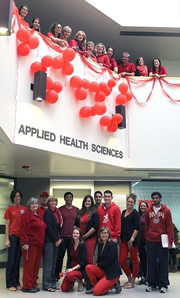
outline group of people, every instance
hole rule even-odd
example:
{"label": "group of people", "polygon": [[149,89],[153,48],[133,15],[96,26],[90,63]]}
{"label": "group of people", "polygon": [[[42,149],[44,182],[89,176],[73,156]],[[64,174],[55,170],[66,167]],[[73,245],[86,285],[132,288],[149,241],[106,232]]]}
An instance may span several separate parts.
{"label": "group of people", "polygon": [[[62,292],[68,292],[73,286],[76,281],[78,285],[78,291],[82,291],[86,284],[86,294],[102,295],[113,289],[119,294],[122,289],[120,283],[121,267],[128,278],[122,288],[127,289],[135,287],[135,279],[139,277],[140,267],[142,279],[147,282],[146,292],[151,292],[154,288],[159,287],[160,293],[166,293],[169,284],[168,275],[168,254],[174,240],[173,225],[170,211],[165,205],[161,204],[162,195],[158,192],[152,193],[152,204],[150,208],[145,200],[139,203],[139,212],[135,209],[136,195],[132,193],[127,197],[127,208],[121,212],[119,206],[113,202],[113,195],[110,190],[106,190],[103,195],[101,191],[95,191],[94,198],[90,195],[86,195],[83,200],[81,209],[73,206],[73,195],[70,191],[64,194],[65,204],[57,209],[58,198],[43,191],[40,195],[40,207],[38,198],[30,198],[27,202],[27,208],[21,205],[22,194],[21,190],[17,189],[12,191],[10,198],[13,204],[6,209],[4,217],[6,221],[6,245],[8,249],[8,258],[6,272],[6,287],[11,291],[21,290],[27,293],[35,293],[41,290],[37,285],[37,281],[41,258],[43,258],[43,291],[54,292],[58,289],[57,282],[63,276],[61,287]],[[19,281],[19,269],[21,254],[23,255],[23,287]],[[167,247],[162,247],[161,234],[166,234],[168,241]],[[63,271],[63,261],[66,250],[68,255],[65,273]],[[121,247],[118,256],[118,245]]]}
{"label": "group of people", "polygon": [[[60,23],[55,23],[51,25],[51,26],[47,35],[52,41],[57,44],[61,47],[68,47],[72,48],[77,52],[87,58],[92,60],[100,65],[108,68],[117,73],[120,73],[122,77],[127,76],[141,76],[146,77],[148,76],[158,78],[164,77],[168,75],[166,68],[162,65],[159,58],[154,58],[150,70],[148,68],[145,64],[144,57],[138,57],[136,61],[136,66],[132,63],[129,62],[130,53],[126,52],[122,53],[122,64],[118,65],[116,60],[114,57],[114,48],[109,46],[106,50],[105,44],[99,43],[95,46],[93,41],[87,41],[85,32],[81,30],[76,33],[74,39],[70,40],[69,39],[73,30],[68,26],[62,27]],[[25,18],[28,14],[28,5],[22,5],[19,9],[19,15],[23,25],[29,28],[29,24],[25,20]],[[35,28],[33,29],[40,32],[40,19],[36,16],[32,21],[30,28]]]}

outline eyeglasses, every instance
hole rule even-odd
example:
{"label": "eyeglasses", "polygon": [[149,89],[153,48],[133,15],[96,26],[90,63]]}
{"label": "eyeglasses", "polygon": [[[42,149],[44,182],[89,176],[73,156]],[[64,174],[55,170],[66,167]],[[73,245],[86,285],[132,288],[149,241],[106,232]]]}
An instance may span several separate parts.
{"label": "eyeglasses", "polygon": [[26,8],[23,8],[21,9],[25,11],[28,12],[28,9]]}
{"label": "eyeglasses", "polygon": [[108,234],[108,232],[103,232],[100,234],[105,235],[103,234]]}

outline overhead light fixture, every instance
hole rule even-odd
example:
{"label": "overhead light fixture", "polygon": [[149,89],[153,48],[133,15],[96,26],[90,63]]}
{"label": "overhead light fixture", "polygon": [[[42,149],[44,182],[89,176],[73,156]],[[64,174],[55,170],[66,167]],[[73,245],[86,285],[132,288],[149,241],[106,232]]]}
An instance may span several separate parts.
{"label": "overhead light fixture", "polygon": [[3,36],[11,35],[11,30],[12,12],[12,8],[13,0],[0,0],[0,35]]}
{"label": "overhead light fixture", "polygon": [[46,96],[46,86],[47,74],[45,72],[39,71],[40,72],[36,72],[34,76],[34,85],[32,86],[33,92],[33,100],[40,102],[44,100],[45,100]]}

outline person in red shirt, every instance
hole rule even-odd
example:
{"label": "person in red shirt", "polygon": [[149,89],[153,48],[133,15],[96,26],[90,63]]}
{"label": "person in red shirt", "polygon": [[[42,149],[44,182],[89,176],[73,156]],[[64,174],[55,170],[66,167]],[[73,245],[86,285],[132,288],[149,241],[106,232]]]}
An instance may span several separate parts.
{"label": "person in red shirt", "polygon": [[128,62],[129,60],[130,54],[128,52],[124,52],[122,56],[122,64],[118,65],[118,72],[122,74],[121,75],[122,77],[127,76],[134,76],[135,74],[136,68],[135,70],[135,65],[132,63]]}
{"label": "person in red shirt", "polygon": [[70,47],[69,43],[71,42],[69,41],[68,40],[68,39],[70,36],[72,32],[72,29],[68,26],[64,26],[62,30],[61,40],[62,39],[66,41],[66,46],[69,47]]}
{"label": "person in red shirt", "polygon": [[161,62],[159,58],[154,58],[153,61],[152,65],[153,63],[153,65],[151,69],[150,68],[150,72],[149,76],[152,77],[158,78],[158,79],[162,77],[166,77],[168,74],[166,69],[162,64],[161,66]]}
{"label": "person in red shirt", "polygon": [[40,208],[39,206],[37,213],[38,211],[38,213],[41,217],[43,220],[44,214],[45,212],[48,207],[47,206],[47,199],[49,195],[47,192],[41,192],[40,195]]}
{"label": "person in red shirt", "polygon": [[136,76],[148,76],[148,68],[145,64],[144,59],[143,57],[138,57],[136,61],[136,66],[137,64],[136,69]]}
{"label": "person in red shirt", "polygon": [[88,41],[86,46],[86,50],[83,55],[83,56],[94,61],[94,62],[98,62],[97,61],[96,57],[93,53],[95,46],[95,45],[92,41]]}
{"label": "person in red shirt", "polygon": [[81,54],[83,54],[86,48],[86,35],[84,31],[81,30],[77,32],[74,38],[74,39],[69,42],[69,46],[75,50],[77,52]]}
{"label": "person in red shirt", "polygon": [[104,66],[105,67],[110,68],[110,61],[108,55],[106,54],[106,50],[105,46],[101,43],[99,43],[95,46],[95,50],[97,62],[100,66]]}
{"label": "person in red shirt", "polygon": [[46,225],[41,217],[37,213],[39,202],[38,198],[31,197],[27,202],[27,206],[28,210],[24,213],[22,217],[22,221],[20,233],[20,242],[21,244],[24,263],[23,272],[23,287],[22,291],[26,293],[35,293],[41,291],[37,286],[37,280],[40,264],[41,257],[44,243]]}
{"label": "person in red shirt", "polygon": [[110,62],[110,69],[115,72],[118,73],[118,71],[117,62],[113,56],[114,56],[114,49],[112,47],[108,47],[107,50],[107,55],[109,56]]}
{"label": "person in red shirt", "polygon": [[56,276],[56,280],[60,279],[59,278],[59,274],[62,270],[63,261],[66,251],[68,251],[68,249],[72,240],[72,232],[74,227],[74,223],[78,212],[79,210],[78,208],[72,205],[73,199],[73,193],[69,192],[66,192],[64,195],[65,205],[61,206],[59,209],[63,218],[62,233],[62,240],[63,240],[60,245],[58,251],[58,255],[56,265],[56,270],[55,274]]}
{"label": "person in red shirt", "polygon": [[41,31],[40,28],[40,19],[38,17],[34,17],[36,18],[33,18],[32,23],[30,27],[30,28],[35,30],[36,31],[40,32]]}
{"label": "person in red shirt", "polygon": [[4,217],[6,221],[6,240],[5,244],[8,249],[8,259],[6,267],[6,287],[11,291],[21,290],[22,288],[19,281],[19,271],[21,255],[20,240],[20,231],[22,216],[25,211],[26,211],[26,207],[20,205],[21,200],[23,196],[23,195],[21,191],[22,190],[16,189],[11,192],[10,197],[12,204],[12,205],[7,208],[5,212]]}
{"label": "person in red shirt", "polygon": [[30,27],[28,22],[25,21],[25,19],[28,14],[28,7],[27,5],[24,5],[20,6],[19,10],[19,14],[20,20],[22,25],[26,27]]}
{"label": "person in red shirt", "polygon": [[[171,213],[169,209],[165,205],[161,204],[162,197],[159,192],[152,192],[151,196],[153,203],[151,207],[147,209],[145,216],[145,234],[147,250],[147,278],[148,286],[146,289],[147,292],[152,292],[153,288],[157,286],[156,274],[157,268],[157,257],[159,262],[158,263],[159,287],[160,293],[166,293],[168,288],[169,283],[168,274],[168,269],[169,251],[168,247],[172,247],[174,240],[174,231]],[[167,242],[167,247],[163,247],[161,238],[162,234],[166,235],[168,243]]]}
{"label": "person in red shirt", "polygon": [[107,226],[109,229],[111,233],[112,239],[115,243],[117,243],[121,233],[121,212],[119,206],[117,206],[113,201],[112,203],[113,197],[113,195],[111,191],[110,190],[106,190],[104,193],[104,202],[99,208],[98,206],[97,212],[99,215],[99,221],[98,232],[103,226]]}
{"label": "person in red shirt", "polygon": [[47,35],[53,42],[57,44],[61,47],[65,47],[67,44],[67,42],[65,40],[61,39],[61,34],[62,28],[61,24],[57,23],[53,23],[55,24],[52,24]]}

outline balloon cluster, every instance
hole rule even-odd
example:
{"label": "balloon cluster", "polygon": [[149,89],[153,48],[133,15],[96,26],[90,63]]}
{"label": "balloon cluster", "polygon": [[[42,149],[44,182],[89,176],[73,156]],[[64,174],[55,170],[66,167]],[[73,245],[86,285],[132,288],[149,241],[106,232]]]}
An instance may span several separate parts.
{"label": "balloon cluster", "polygon": [[46,102],[49,102],[47,103],[53,104],[57,102],[58,98],[58,93],[60,93],[62,91],[63,87],[61,83],[59,82],[53,82],[53,80],[48,76],[47,75],[46,88]]}
{"label": "balloon cluster", "polygon": [[128,91],[128,85],[125,83],[120,83],[119,87],[118,85],[118,89],[120,92],[121,93],[117,95],[116,100],[116,105],[123,105],[127,103],[128,100],[129,102],[132,98],[132,95],[130,91]]}
{"label": "balloon cluster", "polygon": [[17,32],[17,39],[23,43],[19,44],[17,49],[18,55],[23,56],[27,56],[32,48],[33,50],[39,46],[39,41],[38,37],[33,34],[34,32],[33,30],[31,31],[27,29],[23,28],[20,28]]}

